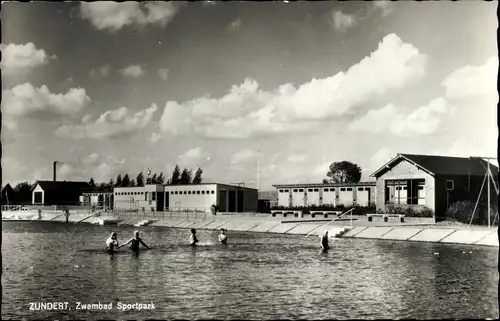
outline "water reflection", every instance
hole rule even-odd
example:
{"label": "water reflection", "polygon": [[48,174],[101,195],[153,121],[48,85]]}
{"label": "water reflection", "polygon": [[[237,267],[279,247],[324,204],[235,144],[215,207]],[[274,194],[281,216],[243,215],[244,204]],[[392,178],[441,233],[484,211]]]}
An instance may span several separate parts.
{"label": "water reflection", "polygon": [[[198,231],[199,247],[188,246],[189,230],[162,230],[147,228],[141,229],[141,235],[153,249],[141,251],[138,256],[125,247],[112,256],[103,251],[104,241],[112,230],[108,227],[54,224],[41,226],[39,230],[26,223],[4,225],[2,253],[4,266],[2,318],[11,318],[144,319],[151,318],[198,319],[202,318],[261,319],[294,319],[413,318],[423,319],[440,318],[497,317],[496,266],[497,249],[434,244],[345,239],[332,242],[329,252],[322,252],[316,239],[291,236],[229,232],[230,242],[225,246],[217,242],[218,231]],[[93,303],[155,301],[156,311],[70,311],[60,312],[42,311],[32,314],[26,307],[27,303],[40,298],[48,300]],[[121,239],[132,232],[130,228],[113,227]]]}

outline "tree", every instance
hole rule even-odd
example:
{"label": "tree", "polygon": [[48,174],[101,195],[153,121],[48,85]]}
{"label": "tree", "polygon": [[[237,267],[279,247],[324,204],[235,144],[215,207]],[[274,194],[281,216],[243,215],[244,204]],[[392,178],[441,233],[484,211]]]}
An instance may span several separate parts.
{"label": "tree", "polygon": [[126,173],[123,178],[122,181],[122,182],[121,186],[125,187],[129,187],[130,185],[130,179],[128,174]]}
{"label": "tree", "polygon": [[179,184],[191,184],[192,176],[192,171],[185,168],[182,172],[180,178]]}
{"label": "tree", "polygon": [[109,182],[107,188],[112,190],[115,185],[114,180],[111,178]]}
{"label": "tree", "polygon": [[130,182],[129,186],[131,187],[135,187],[136,185],[136,183],[134,179],[131,179]]}
{"label": "tree", "polygon": [[117,177],[115,186],[117,187],[121,187],[122,185],[122,177],[120,173]]}
{"label": "tree", "polygon": [[89,186],[93,187],[97,187],[96,186],[95,182],[93,178],[90,178],[89,183],[88,182]]}
{"label": "tree", "polygon": [[171,180],[171,184],[173,185],[177,185],[180,184],[181,174],[181,173],[180,169],[178,165],[176,165],[172,174]]}
{"label": "tree", "polygon": [[356,183],[360,181],[361,177],[361,173],[362,171],[360,166],[351,162],[347,161],[343,161],[339,162],[334,162],[329,166],[329,170],[326,175],[329,177],[331,182],[336,183]]}
{"label": "tree", "polygon": [[29,182],[21,182],[14,187],[15,197],[15,202],[18,204],[31,204],[32,202],[32,191],[33,185],[28,183]]}
{"label": "tree", "polygon": [[328,184],[329,183],[328,179],[324,178],[326,179],[323,179],[322,183],[324,184]]}
{"label": "tree", "polygon": [[160,184],[164,184],[164,179],[163,172],[161,172],[156,179],[157,183]]}
{"label": "tree", "polygon": [[200,184],[202,182],[202,178],[203,170],[200,168],[198,168],[192,181],[193,184]]}
{"label": "tree", "polygon": [[156,173],[154,173],[151,179],[151,183],[150,181],[151,184],[156,184],[157,182],[157,177]]}
{"label": "tree", "polygon": [[144,186],[144,176],[142,171],[137,175],[136,180],[137,182],[137,186]]}

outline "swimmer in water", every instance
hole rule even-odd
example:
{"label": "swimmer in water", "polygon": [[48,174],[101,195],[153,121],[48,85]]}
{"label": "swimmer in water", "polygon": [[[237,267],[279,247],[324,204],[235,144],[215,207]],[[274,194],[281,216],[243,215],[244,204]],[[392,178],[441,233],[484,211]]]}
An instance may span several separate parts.
{"label": "swimmer in water", "polygon": [[222,227],[221,232],[218,237],[220,243],[225,244],[227,244],[227,235],[225,231]]}
{"label": "swimmer in water", "polygon": [[198,242],[198,240],[196,236],[196,229],[191,229],[190,244],[192,246],[196,246],[196,245]]}
{"label": "swimmer in water", "polygon": [[108,253],[113,253],[114,251],[114,249],[115,245],[118,249],[119,245],[117,239],[117,234],[116,232],[112,232],[110,236],[106,241],[106,251],[110,252]]}
{"label": "swimmer in water", "polygon": [[321,235],[321,247],[323,250],[324,251],[328,251],[329,247],[330,249],[328,235],[328,231],[325,231],[325,233],[322,237]]}
{"label": "swimmer in water", "polygon": [[134,232],[134,237],[133,237],[126,243],[118,247],[118,248],[131,244],[130,249],[135,252],[139,252],[139,245],[141,244],[148,249],[150,249],[150,247],[145,244],[139,236],[139,232],[137,231]]}

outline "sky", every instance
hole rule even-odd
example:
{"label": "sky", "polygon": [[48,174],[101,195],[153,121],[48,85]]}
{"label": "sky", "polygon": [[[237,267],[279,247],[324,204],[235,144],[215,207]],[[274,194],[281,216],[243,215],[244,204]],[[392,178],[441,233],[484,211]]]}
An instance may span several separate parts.
{"label": "sky", "polygon": [[325,178],[329,163],[346,160],[358,164],[363,170],[363,180],[374,180],[369,175],[399,153],[497,157],[497,77],[498,67],[496,2],[388,2],[384,1],[364,2],[120,2],[83,3],[3,2],[1,12],[2,24],[2,182],[52,180],[52,161],[59,160],[58,179],[108,181],[126,173],[134,177],[146,169],[169,176],[177,163],[181,168],[204,169],[204,182],[233,183],[244,182],[246,186],[273,191],[273,184],[316,183]]}

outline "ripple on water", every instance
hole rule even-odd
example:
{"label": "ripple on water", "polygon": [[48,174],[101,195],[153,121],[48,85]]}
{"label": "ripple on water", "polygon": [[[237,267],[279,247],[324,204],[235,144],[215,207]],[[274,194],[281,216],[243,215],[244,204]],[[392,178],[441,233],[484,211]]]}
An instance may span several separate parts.
{"label": "ripple on water", "polygon": [[[143,239],[155,249],[141,252],[138,257],[127,250],[111,256],[102,251],[102,244],[112,229],[118,232],[120,241],[132,234],[134,228],[45,224],[38,227],[41,231],[26,223],[10,223],[3,226],[2,318],[21,319],[43,318],[114,319],[145,319],[149,318],[198,319],[204,318],[227,319],[348,319],[413,318],[422,319],[445,318],[497,318],[496,265],[497,249],[474,247],[463,248],[450,245],[364,240],[339,240],[332,244],[332,248],[327,254],[319,251],[316,238],[305,239],[301,236],[258,234],[230,232],[230,244],[224,246],[215,242],[218,231],[198,231],[198,238],[206,245],[192,248],[185,244],[189,236],[189,230],[143,229]],[[100,311],[28,312],[27,303],[43,300],[95,303],[100,302],[119,302],[132,303],[140,299],[155,302],[157,309],[153,311],[110,312]]]}

